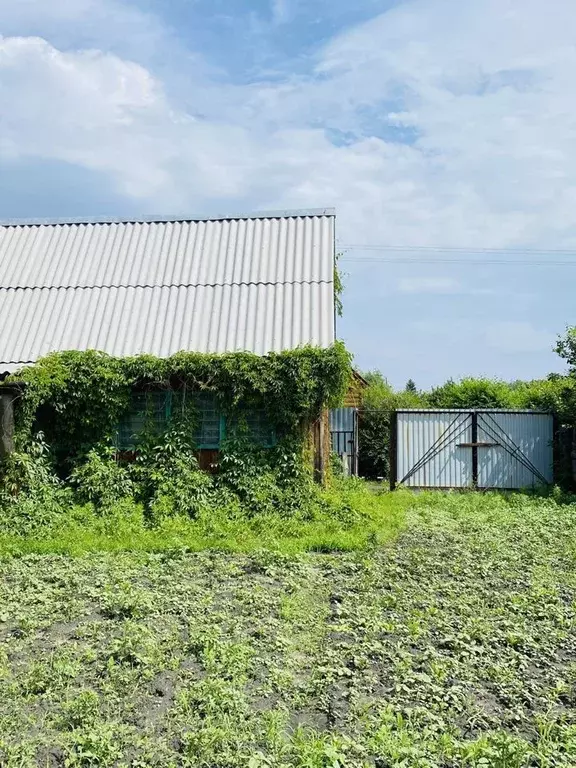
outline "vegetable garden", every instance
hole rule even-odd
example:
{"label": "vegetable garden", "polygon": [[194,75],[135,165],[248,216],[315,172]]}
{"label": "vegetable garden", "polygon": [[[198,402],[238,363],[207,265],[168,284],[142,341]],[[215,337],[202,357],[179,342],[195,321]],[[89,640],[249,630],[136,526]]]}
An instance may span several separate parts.
{"label": "vegetable garden", "polygon": [[180,546],[158,552],[90,553],[74,558],[55,554],[6,557],[0,562],[0,763],[7,768],[34,766],[152,766],[322,768],[490,766],[508,768],[576,765],[576,636],[574,632],[576,589],[576,508],[560,499],[469,495],[371,494],[373,506],[365,515],[395,518],[400,532],[388,530],[388,543],[365,540],[352,552],[291,554],[278,542],[274,551],[255,550],[250,553],[191,552]]}

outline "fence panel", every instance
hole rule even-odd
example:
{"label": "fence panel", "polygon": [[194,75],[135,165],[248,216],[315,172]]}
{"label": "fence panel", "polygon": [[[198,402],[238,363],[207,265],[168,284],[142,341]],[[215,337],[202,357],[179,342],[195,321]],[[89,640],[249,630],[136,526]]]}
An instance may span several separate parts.
{"label": "fence panel", "polygon": [[553,483],[553,452],[554,420],[551,414],[531,411],[477,410],[405,410],[396,412],[394,423],[392,466],[397,471],[391,482],[414,488],[437,488],[520,489]]}

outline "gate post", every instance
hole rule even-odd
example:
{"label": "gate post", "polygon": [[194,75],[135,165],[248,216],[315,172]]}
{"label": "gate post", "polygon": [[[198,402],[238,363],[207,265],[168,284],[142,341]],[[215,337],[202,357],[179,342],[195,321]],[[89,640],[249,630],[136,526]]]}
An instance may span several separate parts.
{"label": "gate post", "polygon": [[478,489],[478,481],[479,477],[478,466],[478,415],[477,411],[472,411],[471,416],[472,420],[471,425],[472,459],[472,484],[474,489]]}

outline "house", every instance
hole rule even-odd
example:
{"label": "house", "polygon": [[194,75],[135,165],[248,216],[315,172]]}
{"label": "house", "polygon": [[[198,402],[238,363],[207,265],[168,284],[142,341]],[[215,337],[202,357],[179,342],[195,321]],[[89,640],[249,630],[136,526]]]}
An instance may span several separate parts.
{"label": "house", "polygon": [[[123,358],[147,353],[164,359],[182,350],[209,353],[247,351],[260,355],[294,349],[306,345],[328,349],[335,341],[335,213],[329,209],[203,218],[152,218],[109,220],[14,221],[0,224],[0,305],[2,309],[2,329],[0,335],[0,375],[7,375],[55,351],[96,350]],[[202,403],[201,449],[207,453],[205,463],[213,461],[222,437],[222,420],[209,396]],[[322,470],[329,447],[328,415],[315,426],[316,463]],[[127,447],[138,413],[118,430],[121,447]]]}

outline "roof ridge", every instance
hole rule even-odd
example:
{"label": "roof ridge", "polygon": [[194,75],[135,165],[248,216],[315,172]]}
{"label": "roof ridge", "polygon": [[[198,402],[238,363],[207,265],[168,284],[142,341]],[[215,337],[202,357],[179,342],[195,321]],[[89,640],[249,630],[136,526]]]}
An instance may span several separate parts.
{"label": "roof ridge", "polygon": [[327,208],[268,211],[258,211],[250,213],[234,213],[215,215],[193,215],[181,214],[176,216],[166,215],[152,215],[117,217],[79,217],[35,218],[16,218],[0,220],[0,227],[41,226],[59,226],[85,224],[85,225],[110,224],[141,224],[199,222],[277,218],[335,217],[336,213],[335,208]]}

